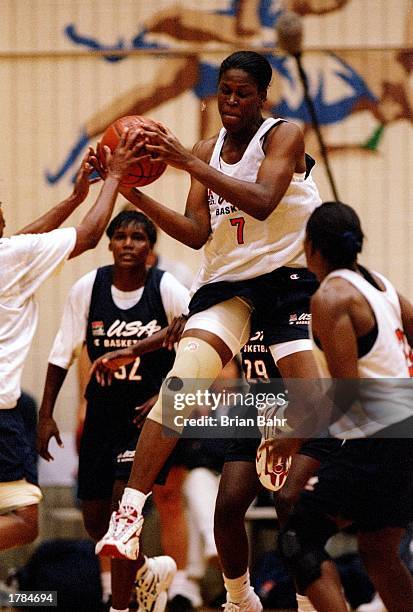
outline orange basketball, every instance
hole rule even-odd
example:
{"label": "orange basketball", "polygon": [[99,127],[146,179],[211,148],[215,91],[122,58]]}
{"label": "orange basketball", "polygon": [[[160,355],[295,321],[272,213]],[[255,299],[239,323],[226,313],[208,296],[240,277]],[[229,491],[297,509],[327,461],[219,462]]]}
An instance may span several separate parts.
{"label": "orange basketball", "polygon": [[[130,187],[141,187],[149,184],[153,182],[162,175],[166,168],[166,163],[154,160],[144,159],[137,162],[129,168],[129,172],[124,177],[121,184]],[[140,127],[157,127],[156,123],[149,118],[136,115],[120,117],[110,125],[105,131],[101,140],[101,145],[107,145],[113,152],[117,146],[123,132],[127,127],[131,130]],[[142,147],[142,154],[145,154],[145,147]]]}

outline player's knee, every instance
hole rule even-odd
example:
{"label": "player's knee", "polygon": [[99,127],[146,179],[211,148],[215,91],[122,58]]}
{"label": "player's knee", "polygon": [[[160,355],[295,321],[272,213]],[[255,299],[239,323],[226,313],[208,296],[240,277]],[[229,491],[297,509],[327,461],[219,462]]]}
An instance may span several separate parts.
{"label": "player's knee", "polygon": [[329,559],[322,546],[309,545],[305,543],[305,534],[291,525],[287,525],[280,533],[278,539],[278,545],[279,551],[295,580],[299,593],[305,593],[311,584],[321,577],[321,566],[323,562]]}
{"label": "player's knee", "polygon": [[168,374],[162,386],[159,398],[147,417],[175,431],[182,431],[184,424],[183,418],[189,417],[194,408],[193,395],[200,391],[204,391],[209,388],[219,375],[222,369],[222,361],[218,352],[208,343],[196,337],[184,337],[180,341],[175,361],[172,369]]}
{"label": "player's knee", "polygon": [[228,529],[228,517],[231,517],[231,522],[234,523],[238,521],[244,521],[246,510],[242,501],[237,499],[236,496],[224,495],[219,494],[216,501],[214,517],[214,524],[216,529]]}

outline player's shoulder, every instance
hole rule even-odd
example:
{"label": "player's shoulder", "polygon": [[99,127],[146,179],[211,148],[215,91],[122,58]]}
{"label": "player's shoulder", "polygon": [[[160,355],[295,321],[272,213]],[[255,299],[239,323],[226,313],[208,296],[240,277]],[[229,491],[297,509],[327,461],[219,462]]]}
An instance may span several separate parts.
{"label": "player's shoulder", "polygon": [[98,271],[99,270],[95,268],[82,276],[72,285],[71,293],[78,293],[84,291],[88,288],[93,286]]}
{"label": "player's shoulder", "polygon": [[321,317],[325,320],[336,317],[348,311],[359,298],[360,294],[349,282],[342,278],[336,277],[327,280],[322,284],[313,296],[311,300],[311,309],[313,316],[317,316]]}
{"label": "player's shoulder", "polygon": [[296,123],[285,120],[274,123],[269,129],[267,138],[266,139],[268,145],[277,143],[281,141],[285,142],[286,140],[296,145],[304,143],[304,135],[302,129]]}
{"label": "player's shoulder", "polygon": [[192,152],[198,157],[204,161],[209,162],[215,145],[218,137],[218,133],[210,138],[199,141],[194,145]]}

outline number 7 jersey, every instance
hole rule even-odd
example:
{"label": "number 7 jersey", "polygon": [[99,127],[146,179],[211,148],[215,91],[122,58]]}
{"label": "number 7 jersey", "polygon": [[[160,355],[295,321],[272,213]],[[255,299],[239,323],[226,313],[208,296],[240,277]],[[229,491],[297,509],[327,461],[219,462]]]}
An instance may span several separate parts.
{"label": "number 7 jersey", "polygon": [[[285,194],[278,205],[265,221],[259,221],[208,189],[208,199],[211,227],[212,231],[204,248],[203,257],[200,268],[191,290],[192,294],[201,286],[211,282],[245,280],[265,274],[283,266],[298,267],[305,267],[303,244],[306,222],[311,213],[321,202],[316,185],[309,172],[301,174],[295,173]],[[227,175],[240,180],[252,182],[256,181],[260,166],[265,157],[263,141],[267,133],[284,120],[270,118],[264,121],[251,140],[241,159],[236,164],[228,164],[222,160],[221,153],[227,131],[223,127],[218,136],[210,161],[210,165]]]}

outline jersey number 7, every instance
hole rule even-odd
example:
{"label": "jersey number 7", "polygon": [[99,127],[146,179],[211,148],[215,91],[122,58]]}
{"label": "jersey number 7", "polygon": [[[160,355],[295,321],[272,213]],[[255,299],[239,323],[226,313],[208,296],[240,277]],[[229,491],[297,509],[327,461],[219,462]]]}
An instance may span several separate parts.
{"label": "jersey number 7", "polygon": [[230,219],[230,221],[231,225],[237,227],[237,240],[238,244],[244,244],[244,231],[245,219],[242,217],[236,217],[238,218],[234,218]]}

